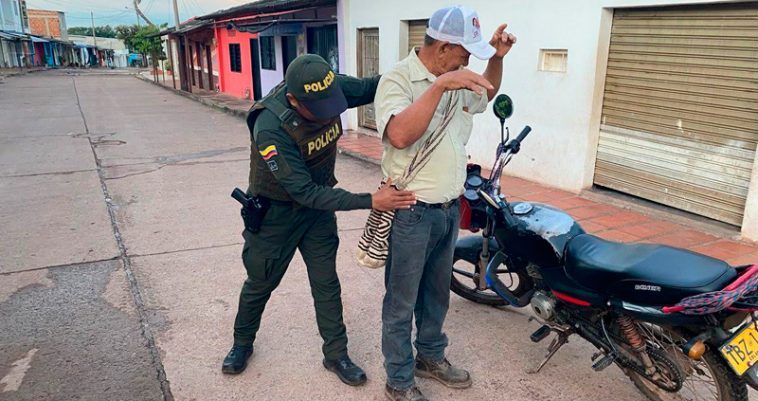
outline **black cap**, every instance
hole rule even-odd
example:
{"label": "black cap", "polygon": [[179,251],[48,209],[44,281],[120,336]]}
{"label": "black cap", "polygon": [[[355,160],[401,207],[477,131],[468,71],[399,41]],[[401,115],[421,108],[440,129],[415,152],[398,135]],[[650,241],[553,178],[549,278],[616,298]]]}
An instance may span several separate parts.
{"label": "black cap", "polygon": [[327,62],[319,55],[307,54],[298,57],[292,61],[287,70],[285,78],[288,90],[299,102],[319,120],[327,120],[337,117],[347,109],[347,101],[340,86],[336,81],[336,75]]}

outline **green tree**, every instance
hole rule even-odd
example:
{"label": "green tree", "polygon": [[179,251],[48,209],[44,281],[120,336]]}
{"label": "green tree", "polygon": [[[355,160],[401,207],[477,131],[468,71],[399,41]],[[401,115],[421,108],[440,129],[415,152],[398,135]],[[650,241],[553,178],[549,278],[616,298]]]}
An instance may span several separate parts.
{"label": "green tree", "polygon": [[[117,38],[117,33],[115,29],[109,25],[103,26],[95,26],[95,33],[97,37],[113,38]],[[92,36],[92,27],[70,27],[67,32],[72,35],[77,35]]]}
{"label": "green tree", "polygon": [[134,47],[133,39],[135,35],[140,29],[136,24],[132,25],[121,25],[114,27],[117,34],[117,39],[123,40],[126,46],[130,52],[136,52],[135,45]]}
{"label": "green tree", "polygon": [[143,57],[150,56],[153,67],[157,66],[159,60],[165,58],[161,41],[160,36],[158,36],[160,29],[155,26],[145,26],[138,30],[131,39],[131,42],[135,51],[143,55]]}

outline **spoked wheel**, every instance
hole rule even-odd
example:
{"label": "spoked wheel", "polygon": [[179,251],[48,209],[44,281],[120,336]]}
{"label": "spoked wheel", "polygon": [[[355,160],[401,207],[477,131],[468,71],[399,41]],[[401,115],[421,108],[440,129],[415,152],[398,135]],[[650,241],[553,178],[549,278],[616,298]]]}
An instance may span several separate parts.
{"label": "spoked wheel", "polygon": [[682,353],[680,346],[686,342],[684,338],[678,331],[647,323],[638,322],[637,326],[640,334],[646,342],[649,350],[661,358],[653,358],[656,365],[664,376],[675,371],[661,366],[659,359],[665,358],[667,364],[675,363],[678,373],[684,375],[676,379],[681,381],[681,387],[675,392],[671,392],[648,380],[638,373],[631,371],[626,372],[639,390],[651,400],[656,401],[748,401],[748,394],[746,384],[734,374],[724,362],[715,350],[709,348],[699,362],[693,360]]}
{"label": "spoked wheel", "polygon": [[[491,289],[479,290],[478,285],[481,272],[478,264],[455,256],[451,284],[451,290],[458,295],[464,298],[477,303],[494,306],[501,306],[509,304],[504,299],[499,296]],[[498,267],[497,274],[502,282],[506,285],[508,289],[516,294],[516,296],[522,296],[531,286],[531,279],[525,274],[521,274],[509,271],[507,265],[502,265]]]}

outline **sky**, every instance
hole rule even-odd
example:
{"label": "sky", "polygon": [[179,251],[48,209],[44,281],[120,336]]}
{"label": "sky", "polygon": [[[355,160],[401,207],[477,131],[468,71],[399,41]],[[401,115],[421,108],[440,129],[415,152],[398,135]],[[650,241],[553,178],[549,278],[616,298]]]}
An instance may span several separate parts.
{"label": "sky", "polygon": [[[66,12],[67,27],[80,26],[91,26],[90,12],[94,13],[95,25],[108,25],[133,24],[137,23],[137,17],[133,5],[133,0],[27,0],[27,7],[31,9],[46,9]],[[194,16],[206,14],[214,11],[248,3],[255,0],[177,0],[181,22]],[[173,27],[174,21],[172,0],[141,0],[139,8],[156,25],[166,22]]]}

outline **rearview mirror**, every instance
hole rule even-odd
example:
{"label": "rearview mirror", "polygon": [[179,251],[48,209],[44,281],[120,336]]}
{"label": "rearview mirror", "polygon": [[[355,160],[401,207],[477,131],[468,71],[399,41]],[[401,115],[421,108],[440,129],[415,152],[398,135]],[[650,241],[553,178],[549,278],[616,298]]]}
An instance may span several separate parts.
{"label": "rearview mirror", "polygon": [[513,114],[513,103],[510,97],[504,94],[499,94],[496,98],[493,104],[493,110],[495,115],[503,122]]}

